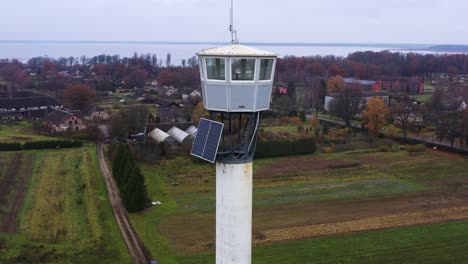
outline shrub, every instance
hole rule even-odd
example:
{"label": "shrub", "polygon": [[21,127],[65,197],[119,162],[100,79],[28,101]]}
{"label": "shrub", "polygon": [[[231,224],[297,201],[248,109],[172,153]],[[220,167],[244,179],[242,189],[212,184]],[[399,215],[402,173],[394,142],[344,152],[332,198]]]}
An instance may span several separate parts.
{"label": "shrub", "polygon": [[351,130],[350,128],[340,128],[336,127],[331,129],[330,128],[329,135],[333,137],[346,137],[350,134]]}
{"label": "shrub", "polygon": [[323,149],[322,147],[322,152],[325,153],[333,153],[334,151],[333,147],[324,147]]}
{"label": "shrub", "polygon": [[301,119],[299,117],[295,116],[289,118],[289,123],[294,125],[298,125],[302,123]]}
{"label": "shrub", "polygon": [[37,141],[27,142],[23,144],[22,149],[25,150],[32,150],[45,149],[66,148],[77,148],[82,147],[82,142],[77,140],[52,140],[50,141]]}
{"label": "shrub", "polygon": [[306,114],[303,112],[302,111],[299,115],[299,119],[300,118],[302,122],[306,122]]}
{"label": "shrub", "polygon": [[381,152],[388,152],[390,151],[390,147],[387,145],[380,145],[376,148]]}
{"label": "shrub", "polygon": [[297,127],[297,131],[299,134],[304,131],[304,127],[302,125],[298,125]]}
{"label": "shrub", "polygon": [[280,125],[288,125],[289,123],[289,118],[287,117],[281,117],[279,120]]}

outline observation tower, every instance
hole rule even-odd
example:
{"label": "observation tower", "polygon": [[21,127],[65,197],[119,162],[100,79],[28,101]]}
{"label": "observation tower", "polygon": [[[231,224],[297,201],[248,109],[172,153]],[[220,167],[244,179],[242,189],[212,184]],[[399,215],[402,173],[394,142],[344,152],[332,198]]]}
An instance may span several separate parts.
{"label": "observation tower", "polygon": [[231,45],[221,47],[205,49],[198,53],[203,102],[205,107],[210,112],[210,120],[201,118],[192,150],[192,155],[216,164],[216,264],[251,264],[252,228],[252,163],[255,151],[262,112],[269,109],[277,55],[273,53],[239,44],[233,25],[231,0],[231,22],[230,29],[232,38]]}

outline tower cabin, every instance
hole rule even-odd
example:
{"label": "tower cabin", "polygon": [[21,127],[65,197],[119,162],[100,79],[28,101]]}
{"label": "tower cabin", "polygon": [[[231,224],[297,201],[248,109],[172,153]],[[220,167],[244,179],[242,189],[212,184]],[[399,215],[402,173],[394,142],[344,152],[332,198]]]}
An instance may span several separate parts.
{"label": "tower cabin", "polygon": [[255,112],[264,111],[269,109],[272,87],[277,55],[273,53],[250,47],[245,46],[238,44],[221,47],[205,49],[198,53],[200,61],[200,70],[203,100],[206,109],[210,111],[221,112]]}

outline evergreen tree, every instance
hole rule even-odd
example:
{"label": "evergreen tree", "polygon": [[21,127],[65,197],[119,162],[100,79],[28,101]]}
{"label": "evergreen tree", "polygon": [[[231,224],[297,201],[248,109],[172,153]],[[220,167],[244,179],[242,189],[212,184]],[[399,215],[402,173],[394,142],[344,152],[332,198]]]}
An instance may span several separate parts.
{"label": "evergreen tree", "polygon": [[119,143],[114,149],[112,161],[112,171],[121,195],[123,203],[128,212],[136,212],[145,209],[149,204],[149,200],[147,196],[147,191],[145,183],[145,179],[137,165],[132,158],[128,145]]}

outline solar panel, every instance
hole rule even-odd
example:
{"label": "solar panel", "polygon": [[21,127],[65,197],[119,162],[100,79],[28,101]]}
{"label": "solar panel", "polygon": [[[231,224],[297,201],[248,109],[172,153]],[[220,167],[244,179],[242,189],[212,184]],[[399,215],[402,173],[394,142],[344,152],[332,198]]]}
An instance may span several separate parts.
{"label": "solar panel", "polygon": [[224,125],[225,124],[202,118],[201,117],[199,124],[198,130],[192,148],[191,154],[197,157],[208,161],[214,164],[220,140]]}

